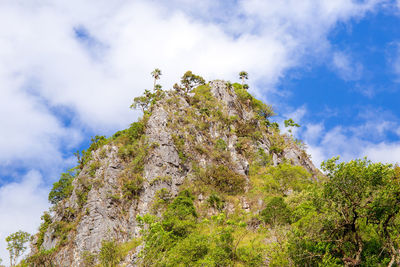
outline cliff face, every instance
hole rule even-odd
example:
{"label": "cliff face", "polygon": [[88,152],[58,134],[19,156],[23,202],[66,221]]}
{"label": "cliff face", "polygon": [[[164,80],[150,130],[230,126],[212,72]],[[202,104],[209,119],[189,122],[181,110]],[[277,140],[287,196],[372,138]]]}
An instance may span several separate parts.
{"label": "cliff face", "polygon": [[[32,257],[36,265],[52,263],[56,266],[85,266],[91,256],[94,263],[104,240],[114,240],[121,244],[140,237],[141,226],[137,220],[137,216],[149,213],[160,215],[161,211],[156,208],[155,201],[163,192],[173,198],[184,188],[191,188],[195,198],[195,205],[200,207],[210,193],[209,187],[229,196],[235,196],[239,202],[238,206],[233,200],[227,199],[223,209],[227,214],[235,212],[237,208],[257,215],[263,207],[263,198],[247,197],[247,192],[254,186],[251,181],[252,166],[262,161],[264,165],[273,166],[283,163],[301,166],[314,176],[318,172],[305,152],[288,136],[284,136],[264,122],[261,114],[268,107],[250,96],[242,88],[228,86],[224,81],[214,81],[206,85],[199,86],[189,93],[166,92],[156,101],[137,127],[118,134],[97,146],[80,166],[79,174],[72,181],[73,190],[71,195],[56,204],[46,225],[42,225],[41,230],[32,243]],[[143,245],[135,246],[123,255],[121,262],[129,266],[138,266],[138,253]],[[210,207],[204,212],[204,217],[218,213],[215,208]],[[134,132],[133,137],[127,138],[129,131]],[[227,176],[221,178],[221,169]]]}

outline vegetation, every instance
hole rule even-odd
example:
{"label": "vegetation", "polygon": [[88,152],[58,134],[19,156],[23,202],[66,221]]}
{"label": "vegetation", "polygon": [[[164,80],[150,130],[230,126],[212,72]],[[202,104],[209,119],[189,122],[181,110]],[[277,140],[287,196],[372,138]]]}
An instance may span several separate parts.
{"label": "vegetation", "polygon": [[8,252],[9,250],[10,260],[10,265],[13,266],[16,264],[17,260],[25,251],[27,247],[26,248],[26,243],[29,241],[30,235],[29,233],[21,231],[18,231],[6,237],[7,247]]}
{"label": "vegetation", "polygon": [[44,236],[49,226],[52,222],[50,214],[47,212],[45,212],[41,217],[42,222],[39,228],[39,230],[37,242],[36,244],[38,248],[42,248],[41,247],[44,241]]}
{"label": "vegetation", "polygon": [[[154,91],[157,91],[157,83],[156,83],[159,78],[160,80],[160,77],[162,74],[160,69],[156,68],[152,73],[151,71],[151,74],[154,79],[154,87],[153,85]],[[160,87],[159,89],[161,89]]]}
{"label": "vegetation", "polygon": [[182,91],[186,93],[190,92],[192,89],[200,85],[204,85],[205,84],[205,80],[201,76],[194,74],[190,71],[187,71],[181,78],[181,86],[180,86],[177,84],[174,85],[174,89],[177,91]]}
{"label": "vegetation", "polygon": [[102,246],[99,253],[99,257],[101,265],[105,267],[112,267],[116,266],[119,262],[121,257],[121,253],[117,244],[115,240],[108,241],[104,240],[102,242]]}
{"label": "vegetation", "polygon": [[58,202],[71,196],[73,189],[72,181],[76,175],[76,171],[73,169],[65,173],[62,173],[59,181],[54,183],[52,188],[49,194],[48,199],[51,204],[57,204]]}
{"label": "vegetation", "polygon": [[[341,162],[336,157],[321,164],[324,173],[313,173],[283,157],[290,148],[299,149],[299,162],[307,160],[307,155],[290,135],[281,134],[277,122],[269,122],[274,113],[272,107],[256,99],[246,90],[248,86],[244,83],[248,76],[246,72],[240,73],[241,83],[227,83],[229,97],[233,98],[234,113],[227,109],[227,105],[214,96],[210,86],[203,78],[188,71],[182,77],[180,85],[175,85],[176,91],[163,92],[157,83],[162,72],[156,69],[151,73],[154,79],[154,92],[146,90],[143,96],[134,99],[133,108],[141,108],[144,114],[141,119],[110,137],[95,136],[87,150],[77,154],[79,166],[61,175],[59,182],[55,182],[48,198],[58,216],[53,222],[49,213],[44,213],[36,242],[37,253],[24,261],[25,266],[51,266],[53,254],[72,245],[77,225],[84,216],[92,213],[86,204],[90,191],[101,188],[108,155],[117,148],[119,169],[115,182],[110,184],[106,194],[113,206],[116,219],[126,219],[141,201],[149,201],[149,213],[135,218],[141,229],[141,238],[122,243],[115,239],[104,239],[98,252],[83,251],[81,258],[85,266],[116,266],[141,243],[136,259],[139,266],[266,266],[400,266],[400,167],[387,164],[373,163],[365,159]],[[168,128],[172,151],[178,155],[177,162],[161,164],[167,171],[158,177],[149,177],[145,170],[145,163],[151,160],[153,150],[166,145],[157,143],[144,133],[153,130],[146,128],[155,106],[162,107],[166,114],[165,122]],[[43,250],[44,238],[49,234],[58,241],[52,250]],[[155,194],[151,200],[140,199],[145,188],[151,188]],[[283,123],[290,133],[298,124],[290,118]],[[167,164],[171,164],[183,178],[177,182],[174,173],[170,173]],[[78,205],[64,205],[72,194]],[[114,236],[128,234],[119,228]]]}
{"label": "vegetation", "polygon": [[242,82],[242,86],[244,86],[244,80],[247,79],[248,79],[248,73],[245,71],[241,71],[239,74],[239,78],[240,78]]}
{"label": "vegetation", "polygon": [[284,121],[284,123],[285,127],[290,129],[287,130],[289,131],[287,132],[292,133],[292,128],[295,127],[297,128],[301,126],[300,125],[294,122],[293,119],[290,118]]}

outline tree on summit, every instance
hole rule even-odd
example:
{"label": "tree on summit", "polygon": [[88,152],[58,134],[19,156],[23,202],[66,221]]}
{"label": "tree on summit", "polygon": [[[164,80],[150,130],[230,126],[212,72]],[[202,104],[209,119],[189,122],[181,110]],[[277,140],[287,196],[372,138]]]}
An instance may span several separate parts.
{"label": "tree on summit", "polygon": [[244,82],[246,78],[247,81],[248,77],[248,73],[245,71],[241,71],[239,74],[239,76],[242,81],[242,86],[244,86]]}
{"label": "tree on summit", "polygon": [[[193,74],[191,71],[187,71],[181,78],[181,83],[183,87],[179,88],[182,89],[187,93],[191,91],[194,87],[205,84],[205,82],[204,78],[198,75]],[[176,88],[176,86],[178,85],[174,85],[175,90]]]}
{"label": "tree on summit", "polygon": [[153,87],[155,92],[157,88],[158,90],[157,85],[156,83],[159,78],[160,80],[160,77],[162,74],[160,69],[156,68],[157,69],[153,69],[155,70],[151,72],[151,74],[154,79],[154,85]]}

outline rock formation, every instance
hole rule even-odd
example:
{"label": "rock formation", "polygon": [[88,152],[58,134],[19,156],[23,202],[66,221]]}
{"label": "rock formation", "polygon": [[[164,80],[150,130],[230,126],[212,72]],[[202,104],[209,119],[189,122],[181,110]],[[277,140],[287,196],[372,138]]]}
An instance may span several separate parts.
{"label": "rock formation", "polygon": [[[268,121],[270,107],[253,98],[237,84],[232,86],[223,81],[216,80],[196,88],[189,93],[170,91],[163,92],[152,105],[138,124],[107,139],[96,143],[83,159],[72,182],[73,190],[71,195],[53,205],[47,224],[43,225],[33,241],[30,261],[35,266],[45,265],[51,263],[57,266],[85,266],[86,262],[99,262],[98,255],[104,240],[114,240],[121,244],[140,238],[142,228],[136,217],[149,213],[160,215],[159,211],[154,206],[154,201],[162,191],[173,198],[183,189],[199,184],[209,184],[224,193],[237,196],[240,208],[245,212],[257,214],[263,207],[263,199],[248,199],[246,193],[253,187],[249,177],[254,163],[264,161],[264,165],[274,166],[284,163],[301,166],[315,177],[318,173],[305,151],[298,146],[292,137],[280,134]],[[143,244],[126,252],[120,262],[126,266],[138,266],[138,253]],[[198,188],[193,191],[196,206],[202,205],[209,196],[209,191]],[[230,203],[228,199],[222,210],[228,214],[236,209],[235,203]],[[227,172],[230,177],[219,180],[215,176],[221,168]],[[211,215],[218,212],[210,207],[206,214]]]}

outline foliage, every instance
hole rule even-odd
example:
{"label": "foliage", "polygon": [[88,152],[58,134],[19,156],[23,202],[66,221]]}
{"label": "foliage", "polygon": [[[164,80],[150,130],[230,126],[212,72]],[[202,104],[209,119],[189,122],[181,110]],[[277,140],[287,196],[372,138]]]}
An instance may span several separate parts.
{"label": "foliage", "polygon": [[130,174],[132,175],[128,178],[124,180],[124,183],[122,189],[124,198],[132,199],[137,198],[143,187],[143,184],[144,180],[142,176],[138,174]]}
{"label": "foliage", "polygon": [[222,139],[218,139],[215,144],[215,148],[220,151],[225,151],[227,149],[227,145],[225,141]]}
{"label": "foliage", "polygon": [[78,170],[82,170],[85,165],[91,160],[92,160],[92,152],[95,151],[106,144],[107,144],[108,140],[105,136],[100,136],[96,135],[96,136],[91,138],[91,143],[88,149],[86,150],[82,150],[81,154],[79,151],[74,154],[77,158],[78,162],[78,166],[76,167]]}
{"label": "foliage", "polygon": [[273,226],[283,224],[290,223],[291,212],[290,211],[287,205],[282,197],[273,197],[267,204],[265,209],[261,212],[261,216],[264,222]]}
{"label": "foliage", "polygon": [[222,211],[225,206],[225,200],[220,197],[215,193],[212,193],[207,200],[207,202],[209,205],[211,207],[216,209],[220,212]]}
{"label": "foliage", "polygon": [[38,238],[37,241],[36,246],[40,249],[44,241],[44,236],[49,226],[52,222],[50,214],[47,212],[45,212],[41,217],[42,222],[39,228]]}
{"label": "foliage", "polygon": [[201,76],[193,74],[191,71],[187,71],[181,78],[181,83],[183,87],[180,87],[187,93],[191,91],[194,87],[205,84],[205,81]]}
{"label": "foliage", "polygon": [[182,191],[168,206],[166,211],[161,218],[149,215],[138,216],[137,219],[142,225],[142,232],[145,243],[144,248],[141,254],[141,266],[232,266],[236,263],[241,265],[234,266],[262,266],[264,253],[262,247],[253,238],[249,238],[249,243],[240,244],[242,240],[249,236],[244,223],[239,221],[228,220],[224,214],[215,215],[209,220],[199,221],[197,213],[193,203],[193,196],[187,191]]}
{"label": "foliage", "polygon": [[300,125],[294,122],[293,119],[290,118],[284,121],[284,123],[285,127],[290,129],[288,131],[290,134],[292,131],[293,126],[294,127],[298,127],[296,128],[300,127]]}
{"label": "foliage", "polygon": [[58,202],[71,196],[73,189],[72,181],[76,175],[76,169],[72,169],[62,174],[61,173],[61,177],[59,181],[54,183],[52,188],[49,194],[48,199],[51,204],[57,204]]}
{"label": "foliage", "polygon": [[130,107],[133,109],[140,109],[143,111],[141,112],[146,112],[149,108],[152,102],[155,95],[148,90],[145,90],[143,95],[138,97],[135,97],[133,101],[133,103]]}
{"label": "foliage", "polygon": [[300,265],[328,264],[333,265],[360,265],[377,266],[381,264],[388,265],[389,261],[398,264],[400,260],[398,252],[400,245],[398,238],[398,217],[400,206],[400,178],[398,168],[380,163],[373,163],[365,159],[359,160],[353,160],[347,163],[337,163],[338,158],[334,158],[323,163],[322,168],[327,174],[329,179],[323,184],[318,197],[308,202],[311,206],[311,210],[295,223],[293,233],[289,241],[291,256],[296,263]]}
{"label": "foliage", "polygon": [[86,203],[88,198],[88,194],[91,189],[92,189],[92,185],[89,180],[87,176],[80,176],[78,182],[80,187],[75,190],[75,193],[77,197],[77,203],[80,208],[82,208]]}
{"label": "foliage", "polygon": [[58,251],[59,247],[60,246],[57,246],[49,250],[39,250],[38,253],[35,254],[27,258],[25,262],[27,264],[23,267],[28,266],[34,266],[32,267],[41,266],[53,266],[53,255]]}
{"label": "foliage", "polygon": [[118,245],[115,240],[107,241],[108,240],[103,240],[102,242],[102,246],[99,253],[99,259],[102,266],[107,267],[112,267],[117,266],[121,259],[121,253],[119,248]]}
{"label": "foliage", "polygon": [[6,237],[7,247],[8,252],[9,250],[10,260],[10,266],[14,266],[17,260],[25,251],[27,247],[26,248],[26,243],[29,241],[30,235],[29,233],[22,231],[18,231]]}
{"label": "foliage", "polygon": [[83,262],[83,266],[86,267],[91,267],[95,265],[96,257],[97,256],[89,251],[83,251],[81,255]]}
{"label": "foliage", "polygon": [[267,125],[269,123],[268,119],[272,116],[276,115],[275,114],[272,107],[253,97],[247,90],[242,87],[244,86],[237,83],[234,83],[233,86],[236,94],[240,101],[244,104],[253,108],[254,112],[257,114],[257,118],[262,121],[266,121]]}
{"label": "foliage", "polygon": [[239,73],[239,77],[242,81],[242,85],[244,85],[244,80],[247,79],[248,79],[248,73],[246,71],[242,71]]}
{"label": "foliage", "polygon": [[213,186],[216,189],[222,192],[230,194],[237,194],[243,192],[245,184],[245,177],[231,170],[227,166],[221,165],[212,165],[207,167],[207,169],[203,170],[202,169],[198,170],[198,175],[200,180],[206,184]]}
{"label": "foliage", "polygon": [[297,191],[299,192],[304,189],[307,185],[311,183],[310,179],[310,175],[303,167],[299,166],[294,166],[287,163],[283,163],[276,166],[271,167],[267,168],[260,173],[265,181],[264,189],[268,192],[278,193],[283,196],[289,194],[293,191]]}

